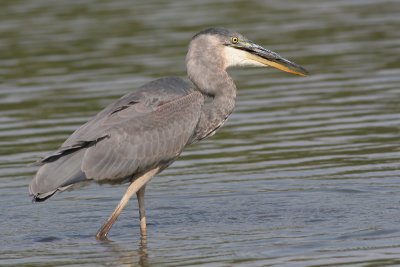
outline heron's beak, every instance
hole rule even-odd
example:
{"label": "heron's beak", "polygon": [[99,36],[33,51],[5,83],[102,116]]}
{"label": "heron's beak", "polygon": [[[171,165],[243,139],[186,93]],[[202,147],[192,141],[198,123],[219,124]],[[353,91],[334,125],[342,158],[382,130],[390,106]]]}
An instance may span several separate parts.
{"label": "heron's beak", "polygon": [[274,52],[264,48],[254,43],[250,42],[240,42],[236,45],[234,45],[235,48],[243,50],[247,52],[246,56],[248,60],[254,61],[260,63],[264,65],[273,67],[286,72],[302,76],[308,75],[308,71],[301,66],[284,58],[278,54]]}

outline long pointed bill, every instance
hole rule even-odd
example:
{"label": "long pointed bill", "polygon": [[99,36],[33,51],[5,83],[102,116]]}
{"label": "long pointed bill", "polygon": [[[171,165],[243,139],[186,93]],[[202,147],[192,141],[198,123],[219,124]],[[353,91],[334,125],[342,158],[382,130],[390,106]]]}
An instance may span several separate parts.
{"label": "long pointed bill", "polygon": [[237,46],[235,47],[244,50],[249,53],[246,54],[247,59],[255,61],[265,65],[273,67],[286,72],[302,76],[308,75],[308,71],[301,66],[284,58],[278,54],[274,52],[264,48],[254,43],[249,42],[242,46]]}

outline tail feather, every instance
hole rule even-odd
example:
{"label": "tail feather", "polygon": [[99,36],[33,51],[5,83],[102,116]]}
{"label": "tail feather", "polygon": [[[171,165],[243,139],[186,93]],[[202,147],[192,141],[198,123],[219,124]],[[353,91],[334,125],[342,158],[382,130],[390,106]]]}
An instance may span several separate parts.
{"label": "tail feather", "polygon": [[55,194],[58,190],[54,190],[54,191],[42,194],[39,194],[33,195],[32,202],[42,202],[46,200]]}
{"label": "tail feather", "polygon": [[81,150],[74,153],[69,154],[57,160],[45,164],[41,166],[29,187],[29,192],[33,199],[34,202],[38,202],[43,201],[49,198],[59,191],[62,191],[73,185],[87,180],[85,173],[81,171],[81,162],[85,150]]}

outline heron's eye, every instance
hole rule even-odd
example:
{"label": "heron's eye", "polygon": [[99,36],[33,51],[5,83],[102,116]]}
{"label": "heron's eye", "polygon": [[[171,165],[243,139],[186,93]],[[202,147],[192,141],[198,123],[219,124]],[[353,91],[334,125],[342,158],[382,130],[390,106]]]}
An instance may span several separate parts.
{"label": "heron's eye", "polygon": [[239,38],[237,37],[232,37],[231,40],[232,43],[235,44],[239,42]]}

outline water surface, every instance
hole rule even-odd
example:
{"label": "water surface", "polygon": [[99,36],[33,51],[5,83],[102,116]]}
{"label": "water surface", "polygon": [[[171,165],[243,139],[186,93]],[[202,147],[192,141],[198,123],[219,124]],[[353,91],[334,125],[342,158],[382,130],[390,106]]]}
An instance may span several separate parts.
{"label": "water surface", "polygon": [[[2,1],[0,12],[0,179],[1,210],[0,265],[153,266],[305,266],[344,265],[355,266],[400,264],[400,185],[399,180],[400,84],[400,6],[398,1],[274,1],[153,1],[59,1],[39,0],[35,1]],[[149,237],[145,245],[139,238],[136,200],[130,203],[110,233],[112,242],[102,243],[94,239],[95,232],[112,211],[127,187],[91,185],[80,190],[60,194],[42,204],[31,204],[26,189],[37,167],[30,165],[41,156],[55,149],[79,126],[108,104],[150,80],[164,76],[185,76],[184,58],[189,40],[194,33],[211,26],[219,26],[238,30],[252,39],[306,67],[313,74],[305,78],[296,77],[270,69],[231,70],[239,89],[236,109],[223,128],[213,137],[188,148],[178,161],[152,181],[146,196]]]}

